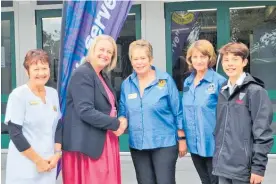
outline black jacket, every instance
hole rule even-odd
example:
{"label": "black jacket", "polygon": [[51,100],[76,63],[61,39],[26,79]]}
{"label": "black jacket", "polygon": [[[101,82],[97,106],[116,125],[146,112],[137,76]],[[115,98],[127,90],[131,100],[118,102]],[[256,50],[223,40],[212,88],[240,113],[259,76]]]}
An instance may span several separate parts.
{"label": "black jacket", "polygon": [[267,161],[268,160],[267,155],[270,151],[273,145],[272,130],[270,126],[272,122],[273,111],[271,102],[264,87],[262,82],[253,78],[251,75],[247,74],[242,85],[235,88],[234,92],[230,96],[228,89],[224,87],[228,84],[224,84],[219,95],[217,110],[217,124],[214,132],[215,138],[215,151],[213,159],[213,174],[227,178],[245,181],[249,181],[251,173],[263,176],[265,172]]}
{"label": "black jacket", "polygon": [[[63,150],[68,151],[79,151],[95,159],[99,158],[102,153],[107,130],[117,130],[119,126],[119,122],[117,118],[110,117],[111,106],[106,92],[100,80],[90,63],[87,62],[80,66],[74,71],[68,86],[68,90],[66,100],[66,107],[63,121]],[[106,74],[102,74],[105,81],[115,96],[115,93]]]}

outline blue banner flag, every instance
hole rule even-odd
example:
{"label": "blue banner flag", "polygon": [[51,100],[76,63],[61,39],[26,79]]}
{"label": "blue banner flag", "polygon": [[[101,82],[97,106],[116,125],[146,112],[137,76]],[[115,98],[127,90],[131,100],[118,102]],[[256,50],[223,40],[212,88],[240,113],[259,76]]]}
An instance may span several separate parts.
{"label": "blue banner flag", "polygon": [[[85,56],[94,38],[99,35],[102,34],[110,35],[116,40],[119,35],[127,16],[132,4],[131,0],[118,1],[114,0],[102,0],[100,1],[64,1],[63,6],[62,24],[61,33],[60,60],[59,65],[59,69],[58,90],[60,98],[61,113],[64,114],[66,103],[65,105],[66,99],[67,86],[73,70],[78,67]],[[61,165],[59,163],[58,168],[58,174],[61,169]]]}

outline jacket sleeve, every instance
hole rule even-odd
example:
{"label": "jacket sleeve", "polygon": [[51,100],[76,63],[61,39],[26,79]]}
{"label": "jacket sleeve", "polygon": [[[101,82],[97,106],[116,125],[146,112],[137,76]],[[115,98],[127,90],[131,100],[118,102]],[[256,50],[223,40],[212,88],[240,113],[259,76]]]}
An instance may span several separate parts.
{"label": "jacket sleeve", "polygon": [[273,111],[272,105],[270,100],[265,89],[261,88],[251,94],[249,102],[249,107],[253,123],[252,129],[253,137],[253,146],[252,161],[252,165],[251,172],[258,175],[263,176],[265,172],[268,159],[267,155],[270,151],[273,145],[273,141],[271,125],[272,121]]}
{"label": "jacket sleeve", "polygon": [[63,127],[61,119],[59,119],[56,129],[55,136],[55,143],[63,144],[62,143],[62,129]]}
{"label": "jacket sleeve", "polygon": [[71,84],[69,88],[69,92],[71,92],[75,110],[83,122],[90,124],[90,125],[100,129],[107,130],[111,130],[116,131],[119,127],[119,121],[116,117],[111,117],[95,109],[94,102],[95,97],[94,90],[95,90],[94,81],[93,77],[92,77],[80,70],[79,71],[75,71],[74,75],[72,77],[70,82]]}
{"label": "jacket sleeve", "polygon": [[168,82],[169,100],[170,106],[172,110],[173,114],[174,115],[176,124],[178,129],[183,129],[183,121],[182,106],[180,102],[181,102],[179,96],[179,92],[176,85],[174,81],[171,77],[169,77]]}
{"label": "jacket sleeve", "polygon": [[55,89],[55,96],[56,102],[55,100],[56,108],[58,115],[56,119],[57,125],[55,133],[55,143],[57,143],[62,144],[62,134],[63,130],[62,132],[63,128],[62,119],[62,114],[60,108],[59,99],[57,91]]}

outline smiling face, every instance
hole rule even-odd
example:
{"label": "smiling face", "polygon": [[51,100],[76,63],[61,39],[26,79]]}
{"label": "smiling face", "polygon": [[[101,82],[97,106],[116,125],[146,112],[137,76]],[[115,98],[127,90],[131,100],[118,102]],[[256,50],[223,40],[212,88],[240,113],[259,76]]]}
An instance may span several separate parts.
{"label": "smiling face", "polygon": [[112,44],[109,40],[99,40],[95,46],[92,58],[92,63],[101,70],[103,69],[111,63],[112,57],[114,53],[114,48]]}
{"label": "smiling face", "polygon": [[152,62],[152,60],[148,55],[147,51],[147,47],[137,47],[132,50],[131,59],[131,63],[133,68],[137,74],[138,75],[143,75],[150,71]]}
{"label": "smiling face", "polygon": [[230,77],[228,78],[237,78],[243,73],[243,69],[247,64],[248,60],[247,59],[243,59],[241,56],[237,56],[232,53],[225,53],[227,54],[223,55],[222,62],[223,69],[225,73]]}
{"label": "smiling face", "polygon": [[45,62],[37,61],[38,62],[34,62],[30,65],[29,66],[27,73],[28,73],[30,83],[31,83],[35,86],[44,86],[48,81],[50,77],[50,71],[49,64]]}
{"label": "smiling face", "polygon": [[192,65],[194,69],[198,72],[204,72],[208,69],[209,61],[209,56],[205,55],[202,54],[199,50],[195,49],[194,49],[191,57]]}

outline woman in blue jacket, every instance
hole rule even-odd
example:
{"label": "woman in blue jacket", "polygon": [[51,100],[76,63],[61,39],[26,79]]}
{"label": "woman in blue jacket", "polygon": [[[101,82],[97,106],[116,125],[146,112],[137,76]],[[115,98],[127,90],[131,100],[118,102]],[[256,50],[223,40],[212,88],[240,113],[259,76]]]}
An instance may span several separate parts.
{"label": "woman in blue jacket", "polygon": [[214,146],[215,146],[213,133],[216,122],[216,117],[215,115],[219,89],[226,80],[226,79],[217,73],[212,68],[216,62],[216,55],[212,44],[206,40],[198,40],[190,46],[187,52],[186,60],[192,73],[190,75],[184,82],[182,103],[183,107],[184,128],[187,138],[188,148],[191,154],[193,162],[203,184],[218,184],[218,179],[212,173],[212,159],[214,151]]}
{"label": "woman in blue jacket", "polygon": [[160,71],[152,65],[153,60],[151,44],[148,41],[142,40],[132,42],[129,48],[129,56],[134,71],[123,83],[121,87],[120,109],[119,116],[128,118],[128,125],[130,150],[136,173],[137,180],[139,184],[175,184],[175,168],[178,155],[181,157],[185,155],[187,149],[184,132],[182,129],[183,124],[182,109],[177,88],[172,78],[166,73]]}

